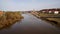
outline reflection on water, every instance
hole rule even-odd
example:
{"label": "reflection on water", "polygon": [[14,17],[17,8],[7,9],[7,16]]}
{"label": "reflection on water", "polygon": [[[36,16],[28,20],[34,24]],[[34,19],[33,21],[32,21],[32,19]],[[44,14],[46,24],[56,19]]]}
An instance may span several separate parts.
{"label": "reflection on water", "polygon": [[23,14],[24,18],[23,20],[22,18],[22,21],[16,23],[11,26],[11,27],[0,30],[0,34],[39,34],[37,33],[44,34],[60,34],[60,30],[56,27],[51,25],[52,24],[46,23],[47,22],[40,20],[42,19],[37,19],[37,18],[30,14]]}
{"label": "reflection on water", "polygon": [[47,18],[43,18],[39,17],[41,18],[38,17],[37,18],[45,21],[49,23],[54,26],[56,26],[59,30],[60,28],[60,24],[58,22],[51,20],[45,19]]}
{"label": "reflection on water", "polygon": [[[48,20],[44,18],[41,19],[43,20],[49,23],[54,26],[55,26],[60,29],[60,24],[57,22],[52,20]],[[38,18],[40,19],[42,18]]]}
{"label": "reflection on water", "polygon": [[[15,23],[12,23],[7,25],[2,28],[0,28],[0,30],[9,28],[15,24]],[[19,22],[22,20],[21,18],[21,20],[16,22],[16,23]],[[0,26],[1,26],[1,25],[0,24]]]}
{"label": "reflection on water", "polygon": [[50,24],[58,28],[59,30],[60,28],[60,24],[59,24],[56,22],[57,23],[53,22],[49,22]]}

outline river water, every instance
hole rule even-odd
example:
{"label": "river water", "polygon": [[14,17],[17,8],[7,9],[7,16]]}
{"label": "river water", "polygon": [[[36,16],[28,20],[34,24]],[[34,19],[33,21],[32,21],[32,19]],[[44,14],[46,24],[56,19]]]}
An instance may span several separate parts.
{"label": "river water", "polygon": [[30,14],[23,14],[24,18],[24,19],[21,20],[23,21],[18,22],[7,28],[5,28],[1,30],[0,29],[0,34],[60,34],[60,30],[56,27],[42,20],[37,18],[34,16]]}

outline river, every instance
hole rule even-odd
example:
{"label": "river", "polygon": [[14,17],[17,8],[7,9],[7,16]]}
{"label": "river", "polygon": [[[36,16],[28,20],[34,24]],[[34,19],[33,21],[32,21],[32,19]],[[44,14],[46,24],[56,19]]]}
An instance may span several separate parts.
{"label": "river", "polygon": [[34,16],[30,14],[23,14],[24,18],[24,19],[21,20],[23,21],[18,22],[7,28],[5,28],[1,30],[0,29],[0,34],[60,34],[60,30],[56,27],[48,23],[47,22],[37,18]]}

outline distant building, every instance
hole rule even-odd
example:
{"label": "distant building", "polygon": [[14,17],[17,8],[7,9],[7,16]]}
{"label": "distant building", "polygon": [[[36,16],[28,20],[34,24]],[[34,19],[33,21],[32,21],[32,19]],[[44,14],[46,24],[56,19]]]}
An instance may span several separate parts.
{"label": "distant building", "polygon": [[31,10],[34,12],[35,10],[36,9]]}
{"label": "distant building", "polygon": [[44,9],[39,11],[42,13],[46,13],[51,14],[60,14],[60,9]]}
{"label": "distant building", "polygon": [[44,13],[47,11],[42,11]]}
{"label": "distant building", "polygon": [[52,11],[49,11],[49,13],[52,13]]}
{"label": "distant building", "polygon": [[55,11],[54,14],[59,14],[59,11]]}

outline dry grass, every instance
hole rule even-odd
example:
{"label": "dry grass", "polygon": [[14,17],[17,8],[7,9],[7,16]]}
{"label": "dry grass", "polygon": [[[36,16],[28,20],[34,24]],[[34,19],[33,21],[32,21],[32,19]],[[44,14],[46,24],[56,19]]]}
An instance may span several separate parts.
{"label": "dry grass", "polygon": [[50,14],[42,13],[37,14],[42,17],[60,17],[60,14]]}
{"label": "dry grass", "polygon": [[20,13],[21,12],[5,12],[5,14],[4,15],[0,17],[0,28],[2,28],[6,26],[9,26],[11,24],[16,23],[16,22],[21,20],[23,17]]}
{"label": "dry grass", "polygon": [[56,21],[56,25],[60,27],[60,18],[47,18],[47,20],[51,21],[55,21],[54,24]]}
{"label": "dry grass", "polygon": [[[60,27],[60,14],[54,14],[42,13],[37,12],[39,14],[34,13],[36,12],[34,12],[31,13],[37,17],[39,16],[39,18],[43,20],[47,21],[51,23],[55,23],[56,25]],[[35,15],[39,15],[37,16]]]}

